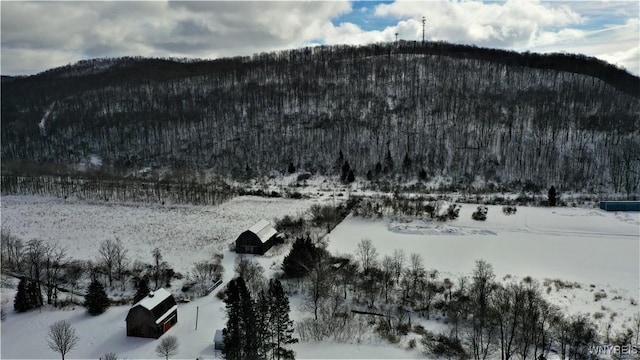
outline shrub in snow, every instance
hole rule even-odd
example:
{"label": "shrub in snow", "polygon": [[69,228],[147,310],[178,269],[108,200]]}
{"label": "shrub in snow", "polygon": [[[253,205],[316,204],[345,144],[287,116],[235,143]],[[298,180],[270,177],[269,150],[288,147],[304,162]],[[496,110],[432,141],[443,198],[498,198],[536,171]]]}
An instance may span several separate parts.
{"label": "shrub in snow", "polygon": [[606,293],[604,291],[600,291],[595,293],[594,294],[594,301],[596,301],[596,302],[602,299],[607,297]]}
{"label": "shrub in snow", "polygon": [[475,220],[482,221],[486,220],[487,216],[488,208],[485,206],[478,206],[476,211],[473,213],[472,214],[472,219]]}
{"label": "shrub in snow", "polygon": [[424,335],[421,341],[425,349],[425,355],[434,355],[438,357],[455,358],[463,359],[468,357],[468,356],[460,340],[452,336],[448,336],[442,333],[437,335],[430,332],[428,334]]}
{"label": "shrub in snow", "polygon": [[517,210],[516,206],[512,206],[506,205],[508,206],[503,206],[502,210],[505,215],[511,215],[515,214]]}
{"label": "shrub in snow", "polygon": [[436,205],[435,210],[436,218],[441,221],[453,220],[459,217],[460,206],[456,204],[450,204],[446,201],[443,200],[439,200]]}
{"label": "shrub in snow", "polygon": [[118,358],[117,354],[113,352],[107,352],[109,353],[105,353],[101,358],[103,360],[117,360]]}

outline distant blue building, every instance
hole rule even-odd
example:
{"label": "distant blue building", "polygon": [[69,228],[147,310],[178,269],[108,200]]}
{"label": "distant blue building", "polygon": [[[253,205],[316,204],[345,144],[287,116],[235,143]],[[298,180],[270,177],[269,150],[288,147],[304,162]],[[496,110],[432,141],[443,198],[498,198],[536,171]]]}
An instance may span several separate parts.
{"label": "distant blue building", "polygon": [[606,211],[640,211],[640,201],[600,201],[600,208]]}

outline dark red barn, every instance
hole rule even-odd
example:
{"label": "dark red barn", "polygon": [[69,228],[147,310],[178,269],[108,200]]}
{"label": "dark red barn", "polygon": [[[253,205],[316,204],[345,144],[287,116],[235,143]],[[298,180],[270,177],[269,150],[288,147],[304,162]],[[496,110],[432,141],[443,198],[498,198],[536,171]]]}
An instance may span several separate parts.
{"label": "dark red barn", "polygon": [[143,337],[150,338],[158,338],[172,327],[177,321],[177,305],[175,300],[171,293],[166,290],[161,288],[151,293],[146,297],[134,305],[129,311],[126,319],[127,327],[127,336]]}

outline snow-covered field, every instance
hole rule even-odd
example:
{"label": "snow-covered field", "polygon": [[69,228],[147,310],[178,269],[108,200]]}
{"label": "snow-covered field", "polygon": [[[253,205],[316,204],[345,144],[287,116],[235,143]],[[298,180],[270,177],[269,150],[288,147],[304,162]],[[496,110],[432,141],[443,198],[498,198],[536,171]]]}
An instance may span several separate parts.
{"label": "snow-covered field", "polygon": [[[571,311],[595,313],[605,307],[609,313],[616,313],[615,326],[620,326],[639,310],[629,299],[640,300],[640,213],[610,213],[591,209],[519,207],[516,215],[505,216],[499,207],[489,206],[488,218],[484,223],[471,220],[472,205],[463,205],[459,219],[448,223],[355,218],[350,216],[329,235],[329,250],[339,253],[354,253],[358,242],[365,237],[372,240],[380,255],[388,254],[397,248],[421,254],[427,268],[440,270],[440,278],[471,274],[476,259],[484,259],[493,265],[498,280],[508,275],[518,279],[529,275],[543,282],[545,278],[577,282],[581,288],[552,290],[548,295],[553,301]],[[267,199],[254,197],[239,197],[219,206],[164,206],[128,204],[91,203],[47,198],[2,197],[2,228],[26,240],[34,238],[57,242],[67,248],[70,256],[79,259],[96,258],[98,245],[103,239],[119,237],[131,254],[147,262],[151,261],[151,250],[158,245],[166,259],[177,271],[186,272],[195,261],[206,258],[214,251],[224,251],[225,281],[231,280],[236,255],[227,250],[227,245],[243,230],[258,220],[298,214],[307,210],[316,200]],[[55,321],[65,319],[76,328],[81,341],[67,358],[97,358],[107,352],[116,352],[121,358],[136,359],[158,358],[154,350],[158,340],[126,337],[125,320],[129,306],[114,306],[98,317],[87,316],[82,308],[60,310],[48,308],[23,314],[11,312],[14,290],[2,288],[2,299],[8,302],[8,317],[1,325],[1,358],[41,359],[58,357],[46,344],[47,327]],[[225,323],[224,305],[213,292],[208,296],[179,306],[177,325],[168,332],[178,337],[180,344],[179,358],[217,358],[212,341],[215,330],[223,328]],[[385,343],[373,336],[354,339],[352,344],[318,343],[301,343],[293,346],[298,358],[420,358],[421,353]],[[276,270],[284,253],[257,258],[268,274]],[[302,316],[296,305],[300,301],[295,297],[291,299],[293,320]],[[607,298],[594,302],[593,291],[606,290]],[[198,327],[195,331],[197,308],[199,313]]]}
{"label": "snow-covered field", "polygon": [[98,255],[97,249],[103,240],[120,238],[129,254],[142,261],[151,262],[151,252],[155,247],[159,247],[165,260],[179,272],[186,273],[196,261],[210,258],[213,252],[226,250],[239,234],[261,219],[273,222],[274,218],[305,213],[314,202],[310,200],[275,199],[256,197],[238,197],[218,206],[131,204],[80,201],[30,196],[4,196],[2,200],[2,230],[7,230],[26,241],[32,239],[41,239],[47,242],[53,242],[67,249],[68,256],[78,259],[95,259]]}
{"label": "snow-covered field", "polygon": [[[380,256],[392,254],[395,249],[403,249],[407,255],[417,253],[421,255],[426,268],[439,270],[441,279],[447,277],[454,279],[462,275],[471,275],[476,261],[482,259],[493,265],[497,280],[507,279],[516,280],[529,276],[539,281],[550,301],[566,309],[566,313],[589,313],[602,312],[606,318],[595,322],[603,329],[614,315],[611,322],[614,329],[629,325],[634,314],[640,311],[638,304],[640,297],[640,212],[607,212],[597,209],[519,207],[515,215],[504,215],[500,206],[488,206],[487,221],[471,220],[471,213],[477,209],[475,205],[463,204],[459,219],[445,223],[434,221],[404,221],[400,219],[366,219],[350,216],[330,234],[329,248],[333,253],[354,254],[359,241],[364,238],[371,239]],[[574,283],[573,288],[558,288],[546,279]],[[594,302],[594,293],[604,289],[607,298]]]}
{"label": "snow-covered field", "polygon": [[519,207],[515,215],[504,215],[500,206],[490,206],[486,221],[473,221],[470,215],[477,207],[463,203],[459,219],[449,222],[425,221],[413,221],[409,222],[349,217],[330,234],[330,249],[337,252],[353,253],[359,241],[364,238],[370,238],[380,254],[391,254],[394,249],[403,249],[408,254],[415,252],[421,254],[426,267],[456,275],[469,274],[475,265],[475,260],[482,259],[493,265],[496,275],[500,278],[506,275],[529,276],[540,279],[547,278],[620,288],[637,294],[640,284],[639,264],[640,260],[640,213],[615,213],[592,209]]}

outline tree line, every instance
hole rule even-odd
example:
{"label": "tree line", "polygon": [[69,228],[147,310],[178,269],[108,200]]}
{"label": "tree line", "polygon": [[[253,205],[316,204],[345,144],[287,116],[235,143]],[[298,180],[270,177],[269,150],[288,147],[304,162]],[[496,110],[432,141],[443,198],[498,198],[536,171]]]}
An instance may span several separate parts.
{"label": "tree line", "polygon": [[124,202],[138,202],[164,204],[186,203],[197,205],[218,205],[233,197],[234,193],[228,185],[211,183],[205,184],[194,182],[177,182],[128,179],[106,179],[93,177],[69,176],[27,176],[7,175],[3,174],[0,178],[2,195],[31,195],[52,196],[62,198],[76,198],[86,200]]}

